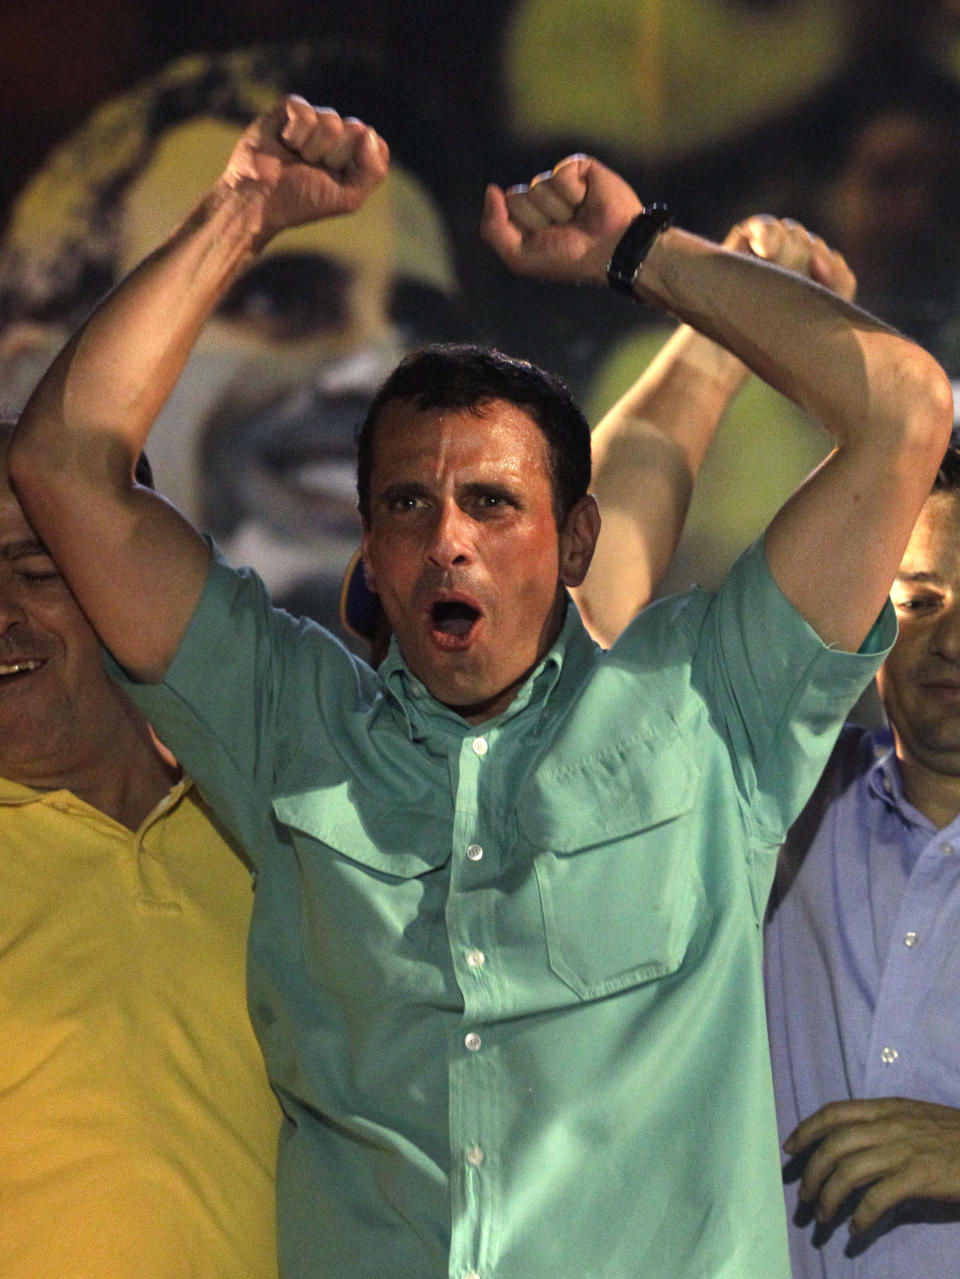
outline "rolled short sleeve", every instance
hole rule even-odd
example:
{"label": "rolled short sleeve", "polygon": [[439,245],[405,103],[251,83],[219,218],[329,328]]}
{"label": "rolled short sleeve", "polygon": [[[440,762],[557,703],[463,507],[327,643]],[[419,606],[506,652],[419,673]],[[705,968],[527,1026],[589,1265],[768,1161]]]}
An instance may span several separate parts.
{"label": "rolled short sleeve", "polygon": [[783,595],[769,570],[761,541],[741,555],[704,615],[692,678],[723,725],[737,780],[759,830],[779,840],[809,794],[827,760],[845,716],[877,670],[896,638],[896,619],[888,600],[859,653],[829,648]]}
{"label": "rolled short sleeve", "polygon": [[252,570],[232,570],[215,551],[203,594],[162,683],[144,685],[130,680],[111,660],[108,667],[186,770],[194,777],[209,803],[255,861],[265,838],[264,822],[269,821],[276,775],[290,749],[294,724],[313,710],[318,746],[326,736],[324,695],[334,688],[355,687],[359,666],[333,636],[309,621],[295,619],[272,606],[265,586]]}

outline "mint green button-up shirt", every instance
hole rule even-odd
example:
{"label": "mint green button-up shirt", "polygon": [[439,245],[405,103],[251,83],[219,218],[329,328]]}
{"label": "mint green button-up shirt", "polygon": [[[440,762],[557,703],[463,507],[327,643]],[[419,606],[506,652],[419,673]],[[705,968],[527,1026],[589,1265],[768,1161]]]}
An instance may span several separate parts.
{"label": "mint green button-up shirt", "polygon": [[432,699],[394,650],[376,675],[316,627],[271,610],[261,583],[218,562],[164,685],[129,690],[255,861],[258,875],[249,957],[250,1010],[286,1117],[279,1146],[278,1191],[281,1265],[285,1279],[556,1279],[786,1279],[789,1272],[760,978],[760,923],[778,844],[818,777],[845,711],[872,674],[895,630],[889,611],[861,655],[829,651],[782,597],[757,546],[741,559],[716,597],[699,591],[651,606],[607,654],[591,643],[571,603],[561,635],[504,714],[474,727]]}

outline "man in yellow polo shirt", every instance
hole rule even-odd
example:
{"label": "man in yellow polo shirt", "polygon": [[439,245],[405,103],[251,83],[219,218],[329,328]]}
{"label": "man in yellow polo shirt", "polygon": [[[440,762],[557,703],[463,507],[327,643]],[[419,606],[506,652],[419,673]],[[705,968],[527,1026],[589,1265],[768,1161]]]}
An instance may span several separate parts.
{"label": "man in yellow polo shirt", "polygon": [[72,595],[25,518],[5,476],[10,424],[0,424],[0,998],[3,1032],[0,1054],[0,1273],[7,1279],[268,1279],[276,1274],[273,1185],[278,1113],[245,1008],[244,951],[252,898],[250,872],[221,836],[191,784],[157,746],[147,725],[103,671],[98,642]]}

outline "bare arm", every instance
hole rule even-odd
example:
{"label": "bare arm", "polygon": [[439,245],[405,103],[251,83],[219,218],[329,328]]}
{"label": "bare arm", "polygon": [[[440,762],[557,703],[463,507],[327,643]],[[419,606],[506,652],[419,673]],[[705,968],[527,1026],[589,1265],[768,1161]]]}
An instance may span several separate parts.
{"label": "bare arm", "polygon": [[159,680],[169,664],[203,588],[209,555],[201,537],[167,502],[133,483],[133,469],[151,426],[176,382],[202,326],[229,285],[270,238],[287,226],[354,211],[387,170],[386,144],[363,124],[290,96],[255,121],[241,137],[225,171],[176,232],[107,298],[51,366],[26,407],[9,452],[9,472],[34,526],[49,547],[88,616],[117,659],[140,679]]}
{"label": "bare arm", "polygon": [[[591,569],[575,596],[590,630],[601,643],[609,644],[652,597],[676,549],[700,467],[726,409],[749,375],[746,366],[729,352],[688,325],[681,325],[638,380],[610,409],[593,432],[593,488],[601,509],[603,528]],[[758,214],[731,228],[723,245],[736,252],[748,252],[805,275],[852,300],[857,282],[843,258],[797,223]]]}
{"label": "bare arm", "polygon": [[832,1220],[848,1198],[857,1191],[865,1191],[851,1216],[851,1233],[858,1234],[874,1225],[885,1212],[911,1198],[960,1204],[960,1110],[934,1103],[898,1098],[852,1100],[827,1104],[799,1125],[783,1146],[791,1154],[810,1153],[801,1182],[800,1197],[814,1207],[817,1218],[824,1223]]}
{"label": "bare arm", "polygon": [[[780,510],[767,533],[766,550],[772,573],[787,597],[827,643],[854,650],[861,644],[883,603],[913,525],[945,448],[953,412],[948,381],[931,356],[821,286],[751,256],[735,253],[672,227],[656,241],[637,280],[637,296],[671,313],[717,343],[816,418],[834,437],[837,447],[825,463]],[[513,270],[532,276],[602,284],[611,252],[641,205],[633,190],[606,167],[587,157],[574,157],[528,188],[489,188],[482,229],[486,239]],[[558,211],[562,203],[569,209],[566,222]]]}

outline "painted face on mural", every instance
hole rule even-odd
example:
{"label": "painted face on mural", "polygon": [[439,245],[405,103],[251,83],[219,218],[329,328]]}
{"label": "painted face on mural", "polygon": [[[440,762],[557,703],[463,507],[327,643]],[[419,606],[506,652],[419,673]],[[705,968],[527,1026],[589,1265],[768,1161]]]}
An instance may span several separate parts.
{"label": "painted face on mural", "polygon": [[[399,164],[390,175],[355,216],[296,227],[278,236],[231,290],[206,328],[151,435],[150,453],[159,488],[186,514],[214,534],[229,559],[257,567],[277,601],[336,626],[340,577],[361,535],[356,513],[354,432],[372,392],[412,345],[453,335],[455,281],[445,228],[429,193]],[[201,115],[170,128],[155,144],[149,160],[125,190],[119,208],[118,274],[125,273],[155,247],[220,171],[236,140],[236,123]],[[65,337],[61,326],[52,325],[9,336],[0,368],[0,400],[22,402]]]}

